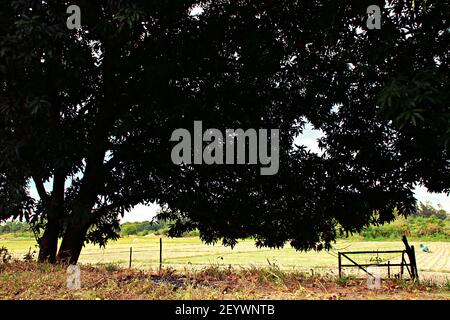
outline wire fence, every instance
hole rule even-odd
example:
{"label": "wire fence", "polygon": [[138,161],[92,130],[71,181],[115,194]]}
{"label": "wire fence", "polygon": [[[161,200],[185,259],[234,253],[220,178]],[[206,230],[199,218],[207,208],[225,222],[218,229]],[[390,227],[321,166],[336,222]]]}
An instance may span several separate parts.
{"label": "wire fence", "polygon": [[[198,240],[181,239],[175,240],[167,238],[160,239],[156,238],[136,239],[130,238],[103,248],[88,245],[82,250],[79,261],[81,264],[100,265],[148,270],[157,270],[161,268],[171,268],[182,271],[188,269],[200,270],[204,268],[231,268],[235,270],[253,268],[275,268],[285,271],[294,271],[306,273],[312,275],[323,275],[338,276],[338,252],[353,249],[361,249],[361,244],[357,247],[351,242],[329,251],[305,253],[298,252],[291,248],[287,248],[280,250],[255,248],[252,242],[239,244],[237,249],[233,250],[222,246],[210,246],[203,244]],[[424,254],[419,259],[419,266],[422,275],[433,277],[439,276],[446,280],[450,274],[448,263],[441,265],[434,270],[425,266],[426,259],[433,258]],[[358,263],[366,264],[389,263],[395,264],[400,261],[401,255],[375,255],[354,256]],[[38,251],[35,247],[25,251],[23,248],[17,251],[11,250],[14,258],[21,259],[29,252]],[[344,272],[345,276],[367,277],[361,270],[348,268]],[[400,268],[392,267],[389,274],[393,277],[400,272]],[[365,249],[373,249],[377,247],[377,243],[363,244]],[[442,249],[447,253],[448,249],[445,245]],[[435,257],[442,256],[439,251]]]}

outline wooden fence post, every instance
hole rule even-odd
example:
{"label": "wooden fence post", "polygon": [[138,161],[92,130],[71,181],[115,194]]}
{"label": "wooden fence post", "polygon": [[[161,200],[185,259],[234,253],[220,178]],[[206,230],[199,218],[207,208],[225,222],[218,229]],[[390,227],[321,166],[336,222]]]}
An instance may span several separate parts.
{"label": "wooden fence post", "polygon": [[413,260],[409,263],[411,263],[411,269],[415,270],[414,271],[413,273],[414,275],[414,280],[418,282],[419,281],[417,265],[415,253],[415,249],[413,245],[411,247],[411,260]]}
{"label": "wooden fence post", "polygon": [[342,253],[338,252],[338,266],[339,278],[343,277],[342,276],[342,272],[341,261],[341,254]]}
{"label": "wooden fence post", "polygon": [[160,253],[159,260],[160,262],[159,267],[159,271],[161,274],[162,268],[162,238],[160,238]]}
{"label": "wooden fence post", "polygon": [[410,268],[411,277],[414,281],[418,281],[418,273],[414,246],[410,246],[407,240],[406,236],[403,236],[402,239],[406,249],[406,254],[408,255]]}
{"label": "wooden fence post", "polygon": [[130,247],[129,263],[129,268],[131,268],[132,262],[132,247]]}

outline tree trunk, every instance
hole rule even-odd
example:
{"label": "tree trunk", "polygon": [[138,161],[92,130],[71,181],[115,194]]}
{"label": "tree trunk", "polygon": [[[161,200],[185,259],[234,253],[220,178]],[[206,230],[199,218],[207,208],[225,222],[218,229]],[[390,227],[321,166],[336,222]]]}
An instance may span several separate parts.
{"label": "tree trunk", "polygon": [[82,225],[78,225],[67,229],[66,233],[64,234],[62,242],[58,252],[57,259],[58,263],[67,264],[77,264],[80,255],[85,239],[87,231],[90,226]]}
{"label": "tree trunk", "polygon": [[49,222],[46,227],[43,236],[39,240],[39,249],[38,262],[42,263],[47,262],[52,264],[56,262],[57,247],[59,230],[58,229],[58,224],[53,222]]}
{"label": "tree trunk", "polygon": [[60,232],[60,226],[59,222],[60,216],[63,212],[65,174],[60,170],[56,170],[53,183],[53,191],[51,196],[48,195],[40,178],[34,178],[36,185],[39,190],[39,194],[46,209],[46,214],[47,222],[43,236],[38,240],[39,248],[38,262],[47,262],[52,264],[56,262],[58,239]]}

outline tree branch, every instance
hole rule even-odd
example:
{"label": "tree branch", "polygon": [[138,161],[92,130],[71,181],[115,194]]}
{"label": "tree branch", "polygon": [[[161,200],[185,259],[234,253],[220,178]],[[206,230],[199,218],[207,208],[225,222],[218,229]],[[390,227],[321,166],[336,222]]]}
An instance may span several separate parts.
{"label": "tree branch", "polygon": [[45,189],[44,184],[41,178],[37,177],[38,176],[33,176],[34,183],[35,183],[38,194],[42,201],[48,201],[50,198],[46,190]]}

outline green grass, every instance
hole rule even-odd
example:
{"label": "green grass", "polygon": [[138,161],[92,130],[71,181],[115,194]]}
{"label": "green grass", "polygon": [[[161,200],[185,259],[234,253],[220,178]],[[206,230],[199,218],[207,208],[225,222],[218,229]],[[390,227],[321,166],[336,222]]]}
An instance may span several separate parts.
{"label": "green grass", "polygon": [[[251,240],[243,240],[233,249],[219,245],[205,245],[198,238],[190,237],[188,238],[163,238],[163,262],[167,264],[209,265],[216,263],[227,265],[268,265],[268,261],[284,268],[301,267],[309,268],[334,266],[337,260],[336,256],[338,249],[348,250],[402,249],[402,242],[376,242],[339,240],[331,252],[299,252],[289,246],[279,250],[266,248],[258,249]],[[129,257],[129,248],[133,247],[133,262],[144,265],[159,263],[159,237],[153,236],[139,237],[124,237],[115,242],[111,242],[104,250],[89,244],[83,249],[80,259],[81,263],[100,263],[128,261]],[[30,247],[36,249],[34,239],[7,239],[2,241],[2,245],[6,246],[14,256],[18,257],[28,252]]]}
{"label": "green grass", "polygon": [[[198,237],[172,238],[163,237],[163,262],[165,266],[170,266],[180,270],[189,267],[202,267],[210,265],[241,267],[255,266],[260,267],[269,267],[269,263],[275,265],[284,270],[296,270],[319,273],[326,273],[337,274],[337,251],[388,250],[403,249],[402,241],[378,241],[340,240],[334,245],[334,249],[329,252],[325,251],[317,252],[299,252],[288,246],[281,250],[269,249],[258,249],[251,240],[243,240],[233,249],[219,245],[204,245]],[[84,248],[80,257],[80,262],[86,264],[114,264],[120,266],[128,266],[130,252],[129,247],[133,247],[132,267],[146,269],[156,269],[159,265],[159,236],[129,236],[110,243],[104,250],[89,244]],[[450,242],[418,242],[412,241],[411,245],[415,245],[419,270],[422,276],[430,274],[450,279]],[[1,245],[7,247],[14,257],[20,259],[27,253],[30,247],[38,252],[34,239],[6,237],[1,236]],[[363,255],[354,257],[360,262],[374,261],[376,255]],[[419,250],[419,243],[424,243],[431,249],[432,253],[424,253]],[[395,261],[399,255],[380,255],[381,259]]]}

